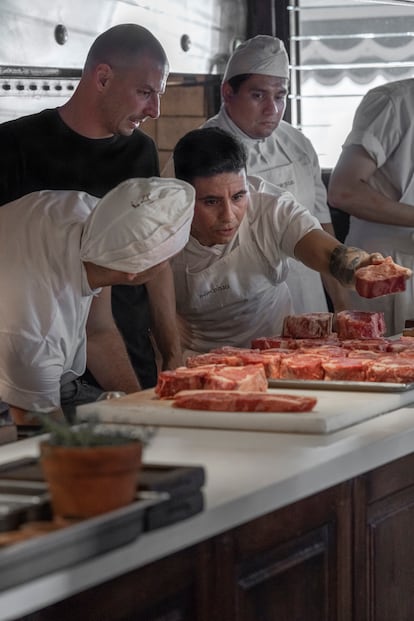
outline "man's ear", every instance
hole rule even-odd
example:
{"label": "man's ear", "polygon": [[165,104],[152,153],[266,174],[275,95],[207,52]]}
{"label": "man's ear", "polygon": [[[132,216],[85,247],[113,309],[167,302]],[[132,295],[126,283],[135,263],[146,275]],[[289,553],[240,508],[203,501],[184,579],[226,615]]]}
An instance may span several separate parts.
{"label": "man's ear", "polygon": [[112,68],[106,63],[100,63],[96,68],[96,83],[99,91],[103,91],[105,88],[108,82],[111,78],[113,74]]}
{"label": "man's ear", "polygon": [[224,82],[222,85],[221,90],[222,100],[225,102],[229,101],[234,95],[234,92],[232,88],[229,83],[230,82]]}

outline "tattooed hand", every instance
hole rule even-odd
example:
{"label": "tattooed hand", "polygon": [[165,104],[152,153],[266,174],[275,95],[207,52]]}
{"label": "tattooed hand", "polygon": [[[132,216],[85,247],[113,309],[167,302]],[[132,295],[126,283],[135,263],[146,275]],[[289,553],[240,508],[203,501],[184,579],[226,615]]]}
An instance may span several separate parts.
{"label": "tattooed hand", "polygon": [[379,253],[375,253],[369,254],[363,250],[355,247],[350,247],[340,244],[332,251],[329,265],[330,273],[343,285],[347,287],[353,287],[355,279],[355,272],[358,268],[373,264],[378,264],[384,262],[384,257]]}

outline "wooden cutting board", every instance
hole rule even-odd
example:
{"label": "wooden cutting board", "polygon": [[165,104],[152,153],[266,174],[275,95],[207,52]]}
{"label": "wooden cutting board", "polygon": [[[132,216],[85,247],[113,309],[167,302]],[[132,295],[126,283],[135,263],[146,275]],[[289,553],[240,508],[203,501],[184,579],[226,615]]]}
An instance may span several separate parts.
{"label": "wooden cutting board", "polygon": [[407,405],[414,402],[414,390],[396,393],[358,392],[349,391],[269,389],[271,393],[282,394],[311,395],[317,397],[317,404],[312,412],[303,413],[278,413],[212,412],[174,408],[171,400],[160,400],[155,397],[154,389],[150,389],[120,398],[83,405],[76,408],[79,420],[86,420],[92,416],[99,415],[101,422],[159,426],[218,429],[324,434],[342,429]]}

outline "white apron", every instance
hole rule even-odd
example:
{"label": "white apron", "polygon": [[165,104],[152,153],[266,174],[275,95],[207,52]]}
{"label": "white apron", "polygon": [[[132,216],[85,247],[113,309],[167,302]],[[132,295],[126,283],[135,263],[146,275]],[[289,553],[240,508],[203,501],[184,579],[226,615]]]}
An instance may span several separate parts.
{"label": "white apron", "polygon": [[[314,215],[315,191],[313,172],[307,161],[297,162],[297,154],[285,144],[278,143],[278,147],[282,150],[286,158],[290,163],[282,166],[265,168],[262,161],[257,172],[254,166],[249,165],[249,173],[259,175],[264,179],[292,193],[297,201],[308,208]],[[291,294],[295,314],[309,312],[324,312],[328,310],[325,293],[319,273],[309,268],[300,262],[290,257],[289,262],[289,271],[286,281]]]}
{"label": "white apron", "polygon": [[238,234],[239,245],[235,247],[237,239],[230,250],[205,269],[198,272],[191,273],[186,263],[185,250],[176,257],[172,262],[175,278],[177,306],[182,336],[183,349],[198,352],[206,352],[215,347],[230,345],[241,347],[250,347],[252,338],[267,335],[277,335],[281,333],[284,316],[292,313],[291,297],[284,281],[287,267],[287,259],[282,260],[276,268],[272,268],[268,260],[260,252],[250,233],[248,221],[246,217],[240,227]]}

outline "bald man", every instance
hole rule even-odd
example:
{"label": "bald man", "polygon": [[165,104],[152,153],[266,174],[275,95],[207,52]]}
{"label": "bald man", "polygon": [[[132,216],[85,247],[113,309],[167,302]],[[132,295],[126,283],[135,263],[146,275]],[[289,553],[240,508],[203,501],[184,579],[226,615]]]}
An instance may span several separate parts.
{"label": "bald man", "polygon": [[[70,99],[59,108],[47,109],[0,125],[0,206],[26,194],[43,189],[79,190],[100,198],[122,181],[131,177],[159,176],[158,154],[154,142],[138,128],[148,118],[158,118],[160,111],[160,98],[165,90],[169,67],[165,51],[158,40],[145,28],[136,24],[119,24],[99,35],[89,50],[80,82]],[[107,300],[106,309],[102,303],[95,326],[89,326],[97,338],[106,339],[113,333],[113,315],[126,344],[128,353],[141,387],[146,388],[155,385],[157,378],[156,360],[150,336],[152,331],[161,356],[163,368],[174,368],[181,363],[180,343],[175,318],[175,302],[172,272],[167,268],[156,280],[134,287],[116,286],[106,292]],[[88,366],[99,386],[105,381],[105,365],[112,363],[101,359],[97,364],[93,359]]]}

